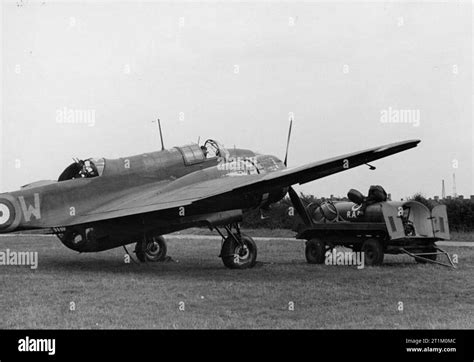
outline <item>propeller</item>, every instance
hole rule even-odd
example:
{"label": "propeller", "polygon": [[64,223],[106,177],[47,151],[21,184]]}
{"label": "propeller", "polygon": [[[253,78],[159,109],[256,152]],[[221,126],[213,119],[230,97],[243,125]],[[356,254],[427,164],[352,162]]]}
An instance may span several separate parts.
{"label": "propeller", "polygon": [[[314,224],[313,223],[311,218],[297,193],[292,186],[288,186],[288,193],[291,201],[295,209],[302,220],[306,226],[310,226]],[[290,122],[287,141],[286,150],[285,154],[284,165],[287,166],[289,146],[291,136],[292,126],[293,121],[291,118]]]}
{"label": "propeller", "polygon": [[286,149],[285,157],[284,161],[284,165],[287,166],[288,153],[289,149],[290,137],[291,137],[292,125],[293,120],[291,118],[290,122],[288,134]]}
{"label": "propeller", "polygon": [[299,216],[300,216],[303,222],[306,226],[312,226],[313,224],[312,220],[307,211],[296,191],[292,188],[294,187],[289,186],[288,191],[289,196],[292,203]]}

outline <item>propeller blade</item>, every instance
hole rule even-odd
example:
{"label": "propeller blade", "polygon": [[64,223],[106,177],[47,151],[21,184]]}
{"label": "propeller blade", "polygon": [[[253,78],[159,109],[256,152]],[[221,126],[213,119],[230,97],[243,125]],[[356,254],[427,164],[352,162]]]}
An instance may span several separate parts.
{"label": "propeller blade", "polygon": [[311,226],[313,223],[307,211],[298,195],[294,189],[290,186],[288,190],[288,193],[292,203],[297,212],[306,226]]}
{"label": "propeller blade", "polygon": [[287,166],[287,162],[289,147],[290,140],[292,128],[292,124],[293,120],[291,118],[290,122],[288,134],[288,136],[286,148],[284,163],[285,166]]}

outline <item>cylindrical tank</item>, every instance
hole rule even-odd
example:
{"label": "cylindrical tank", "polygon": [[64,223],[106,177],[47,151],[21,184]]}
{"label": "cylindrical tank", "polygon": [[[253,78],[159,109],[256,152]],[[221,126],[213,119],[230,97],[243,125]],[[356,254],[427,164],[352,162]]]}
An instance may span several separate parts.
{"label": "cylindrical tank", "polygon": [[315,223],[328,222],[335,222],[339,220],[354,222],[384,222],[383,215],[380,202],[368,206],[364,209],[362,205],[349,202],[335,202],[327,201],[317,205],[316,203],[309,206],[308,211],[310,215]]}

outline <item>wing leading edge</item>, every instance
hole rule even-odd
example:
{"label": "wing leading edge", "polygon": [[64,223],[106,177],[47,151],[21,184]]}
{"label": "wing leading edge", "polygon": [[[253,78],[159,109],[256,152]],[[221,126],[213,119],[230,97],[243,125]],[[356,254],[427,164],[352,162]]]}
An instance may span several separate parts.
{"label": "wing leading edge", "polygon": [[340,172],[416,147],[420,140],[411,140],[389,144],[312,163],[297,167],[289,168],[265,174],[228,177],[208,180],[181,187],[173,187],[173,182],[158,192],[155,183],[150,184],[137,195],[136,193],[124,196],[100,207],[89,211],[85,214],[73,216],[68,224],[55,225],[49,227],[68,226],[116,218],[186,206],[224,194],[263,190],[270,188],[285,187],[297,184],[302,184]]}

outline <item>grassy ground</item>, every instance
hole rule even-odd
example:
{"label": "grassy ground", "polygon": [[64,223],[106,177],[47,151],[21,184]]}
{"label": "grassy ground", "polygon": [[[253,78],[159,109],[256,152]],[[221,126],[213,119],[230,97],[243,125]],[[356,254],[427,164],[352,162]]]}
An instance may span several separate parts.
{"label": "grassy ground", "polygon": [[[300,241],[257,242],[259,263],[252,270],[226,270],[218,257],[220,242],[203,240],[168,240],[168,253],[174,260],[164,263],[140,265],[124,263],[124,250],[120,249],[94,254],[79,254],[67,249],[52,236],[0,236],[0,250],[35,251],[39,252],[39,265],[35,271],[25,266],[0,266],[0,328],[370,328],[474,328],[473,304],[474,248],[445,247],[449,252],[459,254],[459,269],[450,269],[435,265],[419,265],[407,256],[386,256],[384,266],[361,269],[349,266],[318,266],[306,264],[304,257],[304,244]],[[399,302],[403,302],[403,311],[398,310]],[[70,311],[72,301],[76,310]]]}
{"label": "grassy ground", "polygon": [[449,233],[451,234],[451,240],[460,241],[465,241],[474,242],[474,232],[457,232],[453,231]]}
{"label": "grassy ground", "polygon": [[[252,236],[269,237],[293,238],[297,233],[289,229],[268,229],[262,228],[260,229],[242,229],[242,232]],[[217,235],[216,231],[212,231],[207,228],[191,228],[185,230],[174,233],[178,235],[181,234],[206,235]]]}
{"label": "grassy ground", "polygon": [[[295,236],[295,232],[291,230],[287,229],[265,229],[245,229],[244,232],[250,235],[260,236],[265,237],[286,237],[291,238]],[[465,241],[474,242],[474,232],[459,232],[451,231],[451,240],[456,241]],[[215,235],[215,231],[211,231],[207,228],[193,228],[175,233],[178,234],[184,234],[207,235]]]}

